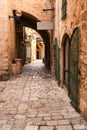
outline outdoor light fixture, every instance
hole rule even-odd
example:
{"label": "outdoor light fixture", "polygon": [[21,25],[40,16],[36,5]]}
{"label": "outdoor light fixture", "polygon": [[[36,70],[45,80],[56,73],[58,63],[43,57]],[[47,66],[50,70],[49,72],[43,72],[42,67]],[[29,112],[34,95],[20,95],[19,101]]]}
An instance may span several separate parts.
{"label": "outdoor light fixture", "polygon": [[16,10],[15,15],[17,16],[9,16],[9,20],[11,18],[16,18],[14,19],[19,18],[22,16],[22,11],[18,10]]}
{"label": "outdoor light fixture", "polygon": [[44,12],[50,11],[54,11],[54,6],[53,8],[47,9],[43,9]]}

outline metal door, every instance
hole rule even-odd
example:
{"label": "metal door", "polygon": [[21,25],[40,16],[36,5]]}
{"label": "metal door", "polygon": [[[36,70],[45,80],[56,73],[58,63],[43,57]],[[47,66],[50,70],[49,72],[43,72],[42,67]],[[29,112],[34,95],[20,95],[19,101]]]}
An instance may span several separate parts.
{"label": "metal door", "polygon": [[79,39],[78,35],[79,31],[78,33],[79,29],[77,28],[76,28],[73,33],[71,37],[71,42],[69,46],[69,75],[68,73],[69,78],[68,76],[69,82],[69,95],[72,101],[73,104],[77,109],[78,105],[78,39]]}
{"label": "metal door", "polygon": [[56,37],[55,39],[55,43],[56,51],[56,78],[58,82],[59,84],[60,82],[60,48],[59,41]]}

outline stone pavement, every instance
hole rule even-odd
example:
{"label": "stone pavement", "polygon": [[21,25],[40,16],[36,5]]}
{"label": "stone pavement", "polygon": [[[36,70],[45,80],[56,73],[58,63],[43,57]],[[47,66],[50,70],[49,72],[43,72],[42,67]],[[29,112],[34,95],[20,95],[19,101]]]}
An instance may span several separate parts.
{"label": "stone pavement", "polygon": [[62,88],[58,87],[54,77],[53,78],[45,68],[41,61],[37,61],[30,64],[24,66],[22,75],[14,76],[8,81],[0,82],[0,130],[87,130],[87,123],[81,115],[75,111],[75,109],[71,106],[70,101],[66,93]]}

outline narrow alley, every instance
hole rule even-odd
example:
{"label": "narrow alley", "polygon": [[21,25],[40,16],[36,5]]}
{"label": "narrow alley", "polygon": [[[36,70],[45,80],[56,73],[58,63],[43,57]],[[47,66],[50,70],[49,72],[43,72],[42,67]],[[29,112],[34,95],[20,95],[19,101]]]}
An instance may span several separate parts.
{"label": "narrow alley", "polygon": [[87,130],[87,123],[84,119],[79,113],[75,111],[75,109],[71,106],[70,101],[66,93],[62,88],[58,87],[57,82],[56,82],[54,77],[47,71],[44,65],[40,59],[29,64],[25,65],[22,71],[22,74],[11,77],[11,79],[7,81],[4,81],[0,82],[0,130]]}

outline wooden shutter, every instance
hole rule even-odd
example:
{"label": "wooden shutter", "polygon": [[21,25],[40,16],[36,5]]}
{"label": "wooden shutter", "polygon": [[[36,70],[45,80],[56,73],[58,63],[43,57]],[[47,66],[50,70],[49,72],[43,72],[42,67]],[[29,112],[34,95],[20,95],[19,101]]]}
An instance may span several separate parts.
{"label": "wooden shutter", "polygon": [[62,5],[61,12],[62,10],[62,15],[61,19],[65,19],[66,15],[66,0],[62,0]]}
{"label": "wooden shutter", "polygon": [[60,46],[59,39],[55,38],[55,42],[56,52],[56,78],[59,84],[60,82]]}

